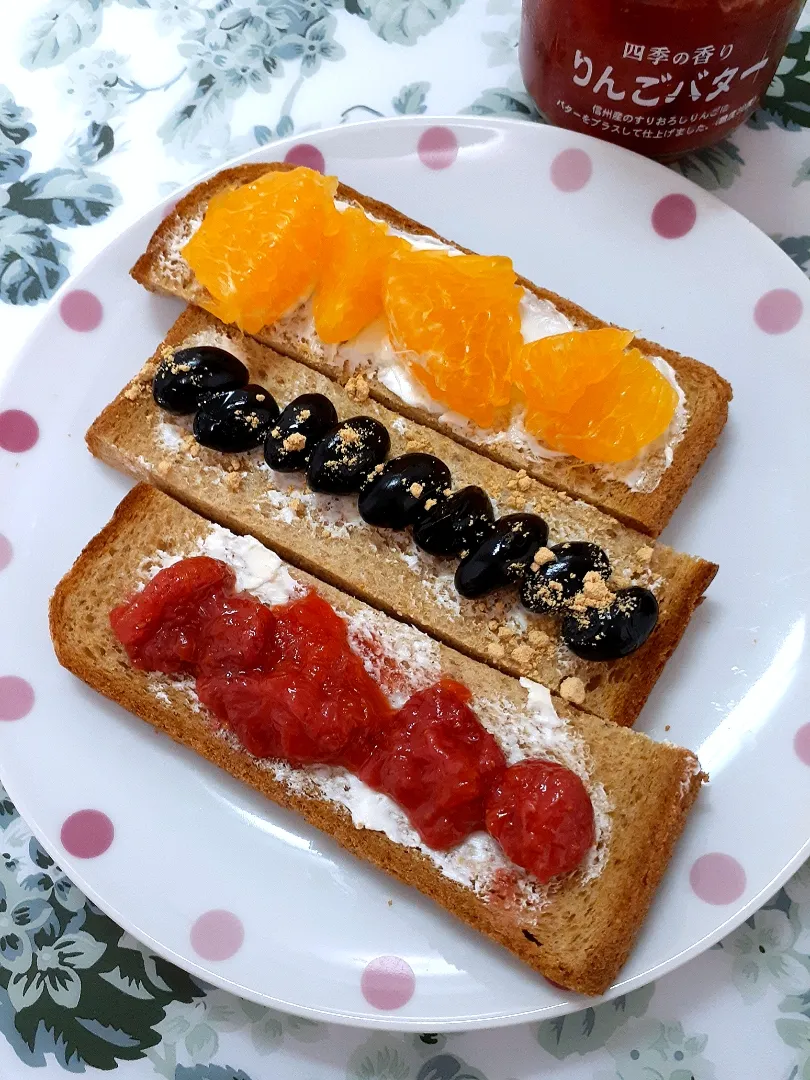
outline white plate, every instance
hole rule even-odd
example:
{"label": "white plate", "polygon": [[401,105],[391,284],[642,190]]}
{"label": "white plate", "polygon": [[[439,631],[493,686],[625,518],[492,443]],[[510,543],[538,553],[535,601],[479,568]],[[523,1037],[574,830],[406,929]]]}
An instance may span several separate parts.
{"label": "white plate", "polygon": [[[606,317],[714,364],[735,386],[730,424],[666,533],[669,542],[722,564],[720,573],[645,709],[638,728],[696,749],[712,775],[613,997],[660,975],[709,946],[766,899],[808,853],[809,725],[804,728],[808,690],[805,634],[808,609],[808,357],[810,353],[810,283],[766,237],[729,208],[668,170],[607,144],[552,128],[478,118],[443,120],[445,134],[427,133],[438,121],[410,118],[319,132],[313,138],[330,172],[476,250],[511,255],[520,271]],[[89,423],[154,349],[181,306],[146,294],[126,274],[166,209],[161,207],[125,232],[70,286],[99,298],[104,316],[96,330],[80,332],[66,327],[59,310],[83,316],[82,298],[58,296],[4,384],[0,410],[26,410],[40,425],[37,445],[24,452],[0,451],[0,529],[14,549],[0,579],[0,713],[11,711],[23,678],[36,691],[34,707],[15,722],[0,723],[1,776],[22,815],[75,881],[114,919],[188,971],[248,997],[317,1018],[368,1026],[431,1030],[494,1025],[556,1015],[582,1007],[582,1000],[560,992],[418,896],[340,852],[333,843],[92,693],[56,665],[47,632],[47,597],[86,541],[106,521],[130,482],[90,458],[82,440]],[[415,993],[398,1009],[374,1007],[362,994],[365,965],[381,955],[401,958],[415,974]],[[241,921],[245,941],[229,959],[204,960],[192,945],[191,928],[202,912],[230,911]],[[95,859],[70,855],[60,838],[64,820],[82,809],[99,809],[114,822],[114,843]],[[686,236],[665,240],[651,226],[655,205],[672,194],[693,200],[697,220]],[[786,321],[800,297],[805,313],[793,329],[768,334],[755,321]],[[254,160],[285,157],[292,140],[253,155]],[[756,304],[775,289],[787,306]],[[408,989],[407,968],[394,989]],[[720,869],[713,884],[700,870]]]}

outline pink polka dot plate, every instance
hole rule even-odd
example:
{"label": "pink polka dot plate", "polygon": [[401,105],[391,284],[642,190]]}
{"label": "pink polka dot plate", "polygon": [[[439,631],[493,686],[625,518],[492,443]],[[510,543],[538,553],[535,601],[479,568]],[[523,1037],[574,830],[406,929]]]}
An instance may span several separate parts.
{"label": "pink polka dot plate", "polygon": [[[713,943],[765,900],[809,852],[810,729],[806,632],[810,598],[807,492],[810,284],[770,240],[728,207],[667,169],[591,138],[530,124],[473,117],[440,121],[420,118],[347,126],[264,148],[255,158],[280,157],[323,168],[477,251],[511,255],[518,270],[609,319],[713,364],[736,390],[728,427],[665,534],[674,545],[720,562],[720,573],[644,711],[639,728],[696,749],[713,780],[701,798],[633,955],[610,997],[657,977]],[[0,772],[23,816],[77,883],[123,926],[196,975],[259,1001],[334,1022],[417,1030],[483,1027],[558,1015],[582,1007],[582,1002],[546,983],[412,893],[341,853],[330,841],[90,692],[57,666],[48,637],[46,600],[87,539],[106,521],[130,482],[90,458],[82,440],[88,425],[150,354],[179,311],[178,303],[146,294],[126,274],[164,213],[164,205],[128,229],[57,297],[0,387]]]}

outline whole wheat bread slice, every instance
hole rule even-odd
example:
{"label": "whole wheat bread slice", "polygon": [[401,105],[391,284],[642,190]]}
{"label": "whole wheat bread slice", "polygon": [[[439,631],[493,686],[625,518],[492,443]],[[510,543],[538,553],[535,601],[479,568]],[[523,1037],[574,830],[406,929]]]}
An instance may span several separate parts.
{"label": "whole wheat bread slice", "polygon": [[[315,793],[295,789],[221,732],[181,685],[132,668],[110,629],[110,608],[127,598],[145,577],[145,566],[160,551],[177,556],[198,553],[197,542],[212,530],[211,524],[151,487],[138,486],[123,500],[110,523],[89,544],[56,589],[50,608],[51,633],[58,661],[90,686],[282,806],[294,810],[349,851],[413,887],[556,983],[587,994],[602,993],[614,980],[629,953],[703,779],[696,758],[690,752],[570,711],[556,698],[557,713],[567,719],[567,733],[582,744],[590,789],[600,786],[611,809],[602,836],[601,871],[587,881],[579,871],[557,881],[539,903],[525,904],[493,891],[481,895],[445,876],[422,851],[392,842],[383,833],[355,827],[345,808]],[[504,701],[525,710],[528,692],[516,681],[436,643],[442,673],[466,684],[475,699]],[[290,571],[298,581],[321,594],[338,612],[350,616],[360,612],[375,618],[382,642],[404,631],[400,624],[299,571]]]}
{"label": "whole wheat bread slice", "polygon": [[[370,380],[371,395],[385,406],[430,426],[515,469],[525,468],[536,479],[590,502],[633,527],[656,537],[661,532],[715,443],[727,419],[731,387],[712,367],[640,338],[633,343],[646,355],[663,358],[673,369],[684,395],[688,419],[684,437],[674,448],[673,459],[656,488],[649,492],[634,491],[620,480],[607,478],[606,471],[571,458],[529,459],[525,451],[505,442],[487,443],[448,424],[424,408],[410,406],[375,379]],[[200,223],[210,198],[218,192],[253,181],[267,171],[292,168],[282,163],[244,165],[223,171],[193,189],[155,231],[146,251],[131,270],[132,276],[150,290],[176,296],[205,308],[211,294],[198,283],[180,251]],[[260,330],[258,339],[340,381],[346,381],[342,363],[311,334],[302,334],[294,319]],[[356,205],[395,228],[415,235],[429,237],[469,252],[386,205],[340,184],[337,198]],[[607,324],[570,301],[519,277],[518,283],[539,299],[548,301],[581,329],[596,329]]]}
{"label": "whole wheat bread slice", "polygon": [[[525,477],[518,487],[514,472],[438,433],[391,412],[372,400],[359,405],[339,386],[304,365],[276,353],[201,310],[190,308],[179,318],[156,354],[93,424],[86,438],[93,455],[139,479],[150,481],[205,516],[240,533],[251,533],[296,565],[387,612],[414,623],[451,646],[514,675],[532,677],[555,690],[572,677],[580,683],[565,683],[562,689],[587,710],[622,725],[632,725],[718,567],[676,551],[623,526],[596,509]],[[457,561],[436,559],[418,550],[409,533],[370,527],[356,515],[356,496],[321,496],[301,489],[304,480],[266,468],[260,451],[239,458],[203,449],[154,404],[150,381],[162,349],[207,342],[226,347],[245,360],[253,380],[268,388],[283,406],[300,393],[323,392],[334,402],[341,419],[362,412],[380,419],[392,435],[392,456],[416,448],[434,453],[449,465],[455,485],[478,484],[492,496],[499,514],[536,509],[549,523],[551,543],[582,538],[602,545],[625,582],[654,587],[660,606],[659,623],[648,641],[632,656],[605,664],[580,660],[560,642],[558,620],[525,612],[511,590],[472,601],[460,599],[451,580]],[[340,517],[354,514],[351,525],[340,525]]]}

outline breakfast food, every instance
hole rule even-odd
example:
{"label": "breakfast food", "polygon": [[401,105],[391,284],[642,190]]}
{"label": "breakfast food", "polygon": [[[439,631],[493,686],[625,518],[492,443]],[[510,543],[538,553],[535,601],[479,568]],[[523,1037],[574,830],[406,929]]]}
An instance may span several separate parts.
{"label": "breakfast food", "polygon": [[[52,597],[49,626],[59,661],[96,690],[326,832],[349,851],[409,884],[558,984],[583,993],[602,993],[625,961],[704,776],[693,754],[577,712],[536,683],[518,682],[451,649],[284,563],[258,542],[217,527],[154,489],[139,486],[126,497],[110,523],[90,542]],[[442,764],[431,753],[431,732],[453,748]],[[567,812],[556,820],[542,794],[551,791]],[[407,781],[418,769],[422,799]],[[334,694],[344,703],[338,713],[328,708]],[[454,772],[452,784],[441,786],[445,768]]]}
{"label": "breakfast food", "polygon": [[712,368],[606,325],[577,306],[515,275],[509,259],[476,256],[390,208],[326,177],[280,164],[255,164],[226,170],[194,189],[163,222],[131,273],[147,288],[187,299],[339,382],[363,386],[376,401],[502,463],[593,504],[639,530],[657,536],[675,509],[724,426],[732,390]]}
{"label": "breakfast food", "polygon": [[632,724],[717,569],[714,565],[655,543],[594,509],[475,452],[368,399],[361,401],[323,375],[262,345],[197,308],[183,313],[157,352],[94,423],[86,436],[91,452],[116,468],[151,482],[210,519],[268,544],[296,565],[508,673],[537,679],[589,711],[623,725]]}

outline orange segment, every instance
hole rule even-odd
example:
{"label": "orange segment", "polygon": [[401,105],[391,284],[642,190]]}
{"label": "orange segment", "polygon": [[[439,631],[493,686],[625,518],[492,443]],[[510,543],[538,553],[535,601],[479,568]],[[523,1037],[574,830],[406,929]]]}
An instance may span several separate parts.
{"label": "orange segment", "polygon": [[515,274],[510,259],[422,250],[395,254],[388,263],[384,286],[384,305],[393,347],[405,354],[413,374],[429,391],[435,399],[483,427],[492,427],[497,410],[509,404],[511,393],[511,365],[521,345],[519,306],[521,291],[515,283]]}
{"label": "orange segment", "polygon": [[[526,426],[550,447],[591,463],[611,463],[629,460],[668,429],[677,406],[678,396],[673,386],[638,349],[624,349],[633,336],[630,331],[609,330],[575,332],[544,339],[524,346],[517,366],[526,400]],[[541,397],[541,390],[549,391],[549,396]],[[557,398],[551,396],[550,389],[556,390]]]}
{"label": "orange segment", "polygon": [[335,225],[334,196],[338,181],[303,167],[286,172],[270,172],[251,183],[213,196],[202,223],[183,250],[183,256],[213,299],[206,306],[223,321],[235,323],[250,333],[272,323],[311,294],[320,272],[325,233]]}
{"label": "orange segment", "polygon": [[571,408],[587,386],[604,378],[619,363],[623,351],[633,339],[634,333],[612,327],[587,332],[577,331],[542,338],[523,347],[515,363],[514,380],[530,402],[545,403],[556,412],[564,412]]}
{"label": "orange segment", "polygon": [[323,253],[322,275],[313,299],[313,311],[316,331],[323,342],[331,344],[347,341],[383,314],[383,276],[388,261],[395,250],[406,250],[409,246],[405,240],[389,235],[385,224],[371,220],[364,212],[354,206],[338,214],[337,228],[326,240]]}

